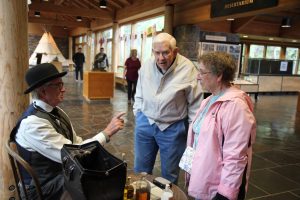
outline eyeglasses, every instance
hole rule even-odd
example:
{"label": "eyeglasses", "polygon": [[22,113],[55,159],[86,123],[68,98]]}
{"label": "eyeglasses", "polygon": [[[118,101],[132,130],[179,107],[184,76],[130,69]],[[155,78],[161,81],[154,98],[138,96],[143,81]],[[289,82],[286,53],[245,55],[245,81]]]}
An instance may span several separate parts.
{"label": "eyeglasses", "polygon": [[210,71],[204,72],[200,70],[199,69],[198,75],[202,76],[213,72]]}
{"label": "eyeglasses", "polygon": [[159,52],[161,51],[155,51],[154,49],[152,50],[154,55],[157,57],[161,55],[163,56],[161,57],[165,57],[164,58],[170,55],[171,51],[170,50]]}
{"label": "eyeglasses", "polygon": [[64,86],[64,83],[63,82],[60,82],[56,83],[50,83],[45,85],[45,86],[49,86],[56,89],[62,90]]}

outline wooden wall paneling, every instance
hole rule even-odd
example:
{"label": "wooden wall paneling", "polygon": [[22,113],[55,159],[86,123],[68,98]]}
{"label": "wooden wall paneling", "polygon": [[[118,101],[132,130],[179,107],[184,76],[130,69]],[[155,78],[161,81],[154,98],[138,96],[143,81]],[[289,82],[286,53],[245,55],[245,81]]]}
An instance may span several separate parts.
{"label": "wooden wall paneling", "polygon": [[165,2],[164,0],[152,0],[150,1],[136,1],[132,4],[126,7],[126,9],[122,9],[117,11],[116,16],[116,20],[118,21],[131,17],[135,15],[138,15],[144,12],[148,12],[154,10],[158,10],[156,9],[163,8],[164,10]]}
{"label": "wooden wall paneling", "polygon": [[298,76],[293,77],[287,76],[283,76],[282,85],[282,91],[299,91],[300,93],[300,77]]}
{"label": "wooden wall paneling", "polygon": [[249,25],[243,28],[243,32],[245,32],[250,35],[270,36],[278,36],[279,34],[279,26],[281,25],[275,24],[266,23],[259,21],[253,21],[252,23],[248,24]]}
{"label": "wooden wall paneling", "polygon": [[30,23],[44,24],[56,26],[78,27],[90,27],[90,23],[86,21],[84,21],[78,22],[74,20],[75,21],[64,21],[60,20],[52,19],[41,18],[29,17]]}
{"label": "wooden wall paneling", "polygon": [[246,27],[252,22],[255,20],[256,16],[252,16],[248,17],[240,18],[234,20],[231,25],[231,32],[233,33],[237,33],[242,30]]}
{"label": "wooden wall paneling", "polygon": [[230,22],[228,21],[221,21],[219,22],[210,22],[212,23],[203,22],[196,24],[196,25],[200,27],[201,31],[218,32],[230,32],[231,28]]}
{"label": "wooden wall paneling", "polygon": [[210,11],[211,7],[210,4],[204,5],[199,2],[198,4],[194,3],[192,7],[189,7],[188,4],[184,6],[177,6],[175,7],[174,20],[174,26],[182,25],[187,24],[197,24],[201,22],[208,22],[206,21],[210,20]]}
{"label": "wooden wall paneling", "polygon": [[282,81],[282,76],[259,76],[258,80],[259,88],[259,92],[279,92],[281,91]]}
{"label": "wooden wall paneling", "polygon": [[[53,4],[42,3],[34,2],[28,7],[33,10],[38,10],[42,12],[54,13],[66,15],[77,16],[79,15],[83,17],[87,17],[103,19],[110,19],[112,18],[111,14],[105,11],[93,9],[83,8],[79,8],[71,6],[67,7],[58,6]],[[76,1],[77,3],[79,2],[77,1]]]}

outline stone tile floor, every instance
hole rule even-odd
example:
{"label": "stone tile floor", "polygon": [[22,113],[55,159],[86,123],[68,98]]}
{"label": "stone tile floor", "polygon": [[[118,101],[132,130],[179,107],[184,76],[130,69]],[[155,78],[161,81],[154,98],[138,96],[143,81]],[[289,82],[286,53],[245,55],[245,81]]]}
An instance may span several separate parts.
{"label": "stone tile floor", "polygon": [[[260,95],[258,100],[255,104],[255,114],[257,121],[257,137],[254,146],[254,150],[253,163],[247,199],[252,200],[293,200],[300,199],[300,113],[296,113],[297,99],[297,95]],[[110,152],[119,157],[125,152],[128,163],[128,169],[132,170],[133,166],[134,148],[133,142],[134,128],[134,117],[132,111],[132,106],[127,104],[127,93],[122,89],[115,89],[114,98],[109,101],[87,103],[82,96],[82,83],[75,82],[73,73],[70,73],[64,78],[66,89],[65,101],[60,105],[68,114],[72,121],[77,134],[85,138],[88,138],[94,135],[100,130],[102,130],[114,115],[119,112],[126,112],[125,117],[125,128],[112,138],[111,142],[105,146]],[[158,157],[153,174],[159,176],[160,174],[160,161]],[[184,190],[184,180],[182,172],[178,185]]]}

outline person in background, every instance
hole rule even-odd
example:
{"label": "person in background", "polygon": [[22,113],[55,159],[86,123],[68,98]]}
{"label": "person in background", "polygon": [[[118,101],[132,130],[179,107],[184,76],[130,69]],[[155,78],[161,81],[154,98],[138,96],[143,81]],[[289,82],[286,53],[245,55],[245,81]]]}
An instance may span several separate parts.
{"label": "person in background", "polygon": [[130,53],[130,57],[128,58],[127,59],[125,63],[124,74],[124,78],[126,78],[128,90],[127,89],[128,97],[128,104],[131,104],[131,100],[135,100],[134,98],[136,90],[137,81],[138,77],[138,70],[140,69],[141,65],[140,61],[137,57],[137,51],[136,49],[132,49]]}
{"label": "person in background", "polygon": [[101,46],[100,51],[98,54],[96,54],[94,61],[94,70],[107,71],[107,70],[109,66],[107,55],[104,52],[104,48],[102,47]]}
{"label": "person in background", "polygon": [[201,89],[197,84],[196,78],[197,70],[193,63],[185,57],[179,54],[175,38],[167,33],[161,33],[154,37],[152,50],[154,57],[150,58],[140,70],[133,109],[136,118],[135,137],[134,146],[135,144],[135,155],[134,168],[135,172],[146,172],[152,175],[152,172],[158,150],[160,150],[161,166],[162,176],[175,184],[178,179],[179,169],[178,165],[185,148],[186,144],[188,122],[194,117],[196,109],[200,104],[202,97]]}
{"label": "person in background", "polygon": [[231,55],[223,52],[210,52],[199,57],[199,72],[197,78],[203,89],[213,94],[203,100],[189,129],[187,144],[187,148],[192,148],[194,158],[191,163],[191,169],[187,176],[188,194],[196,199],[207,200],[240,200],[244,199],[248,182],[251,165],[252,155],[252,147],[255,140],[256,132],[256,121],[253,112],[253,105],[250,97],[244,92],[232,85],[236,69],[236,64]]}
{"label": "person in background", "polygon": [[[43,196],[47,199],[56,200],[60,198],[64,192],[64,182],[61,155],[61,150],[64,144],[81,144],[93,141],[97,141],[102,144],[109,142],[112,136],[124,127],[124,121],[121,117],[124,113],[119,114],[113,118],[104,130],[100,132],[90,139],[84,140],[77,135],[67,114],[58,106],[64,100],[65,87],[62,78],[68,72],[59,72],[53,64],[48,63],[44,63],[29,69],[26,73],[26,81],[29,87],[24,94],[32,93],[32,102],[17,123],[10,136],[11,140],[16,141],[19,153],[31,166],[36,173],[42,189]],[[37,195],[34,188],[31,178],[24,175],[24,182],[30,195],[29,199],[36,199]]]}
{"label": "person in background", "polygon": [[80,79],[82,82],[83,78],[83,65],[85,61],[85,57],[83,53],[82,54],[82,49],[80,46],[78,49],[78,52],[74,54],[72,59],[75,64],[75,71],[76,81],[78,81],[78,73],[80,73]]}
{"label": "person in background", "polygon": [[41,64],[43,54],[41,53],[37,53],[36,56],[37,60],[37,64]]}

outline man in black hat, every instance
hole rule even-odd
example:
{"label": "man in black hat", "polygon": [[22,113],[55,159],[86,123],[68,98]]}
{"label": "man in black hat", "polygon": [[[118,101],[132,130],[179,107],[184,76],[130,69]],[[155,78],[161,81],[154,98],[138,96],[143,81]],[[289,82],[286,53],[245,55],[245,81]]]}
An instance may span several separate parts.
{"label": "man in black hat", "polygon": [[[62,78],[68,72],[59,72],[53,64],[48,63],[44,63],[29,69],[26,74],[26,81],[29,87],[24,93],[27,94],[31,91],[33,100],[32,103],[24,113],[11,133],[11,140],[15,140],[20,154],[32,167],[36,173],[41,184],[43,195],[47,199],[56,200],[60,198],[64,191],[64,181],[62,171],[61,150],[64,144],[80,144],[96,140],[103,144],[109,141],[111,136],[116,133],[124,127],[124,120],[120,118],[125,114],[121,113],[114,117],[104,130],[100,132],[92,138],[84,141],[81,137],[77,136],[67,115],[62,109],[57,106],[62,102],[64,98],[65,87]],[[23,171],[26,187],[30,194],[30,199],[36,199],[36,194],[30,177],[26,176]]]}

